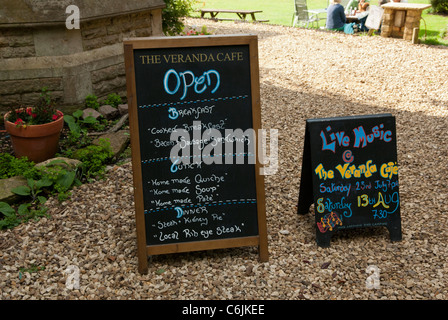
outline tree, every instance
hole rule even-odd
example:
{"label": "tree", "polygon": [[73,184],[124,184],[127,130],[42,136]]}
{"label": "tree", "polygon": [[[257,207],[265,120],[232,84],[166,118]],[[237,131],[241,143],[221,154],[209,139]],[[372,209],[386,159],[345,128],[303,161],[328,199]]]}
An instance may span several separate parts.
{"label": "tree", "polygon": [[183,18],[189,15],[189,14],[193,9],[193,5],[195,2],[195,0],[165,0],[166,8],[162,12],[162,22],[163,32],[167,35],[171,36],[176,35],[182,32],[184,27]]}

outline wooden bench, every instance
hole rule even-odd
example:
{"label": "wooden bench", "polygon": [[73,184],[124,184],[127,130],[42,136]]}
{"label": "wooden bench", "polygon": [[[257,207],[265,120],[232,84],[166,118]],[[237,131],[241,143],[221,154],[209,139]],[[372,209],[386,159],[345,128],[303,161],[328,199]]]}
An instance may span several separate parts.
{"label": "wooden bench", "polygon": [[209,13],[211,17],[211,19],[216,20],[223,20],[221,21],[230,20],[234,20],[236,19],[221,18],[217,18],[218,13],[236,13],[240,20],[246,21],[246,15],[250,15],[252,19],[252,21],[263,22],[267,22],[270,20],[257,20],[255,16],[256,12],[257,13],[263,12],[260,10],[237,10],[217,9],[200,9],[201,14],[201,18],[205,18],[205,14]]}

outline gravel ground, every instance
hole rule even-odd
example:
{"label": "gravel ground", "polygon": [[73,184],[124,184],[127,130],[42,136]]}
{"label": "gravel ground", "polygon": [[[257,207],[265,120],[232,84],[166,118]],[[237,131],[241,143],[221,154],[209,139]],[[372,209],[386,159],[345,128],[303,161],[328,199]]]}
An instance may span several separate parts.
{"label": "gravel ground", "polygon": [[[258,262],[258,249],[252,247],[156,256],[152,258],[147,275],[138,274],[132,184],[132,168],[130,163],[112,168],[106,180],[82,186],[74,190],[71,200],[62,203],[49,199],[51,218],[45,218],[0,233],[0,298],[17,300],[30,299],[333,299],[448,299],[447,230],[448,194],[447,179],[448,77],[448,48],[412,44],[406,41],[375,36],[354,36],[335,33],[247,23],[223,23],[192,19],[187,23],[198,26],[206,25],[210,31],[221,34],[253,33],[259,36],[260,77],[263,127],[279,129],[279,172],[266,178],[266,205],[270,260],[265,263]],[[305,124],[307,118],[381,113],[388,112],[396,115],[403,241],[391,242],[386,228],[359,229],[336,233],[329,249],[318,248],[315,242],[314,218],[311,214],[300,216],[296,214]],[[380,288],[366,289],[366,269],[370,264],[380,268]],[[67,270],[72,264],[80,270],[80,289],[66,288]]]}

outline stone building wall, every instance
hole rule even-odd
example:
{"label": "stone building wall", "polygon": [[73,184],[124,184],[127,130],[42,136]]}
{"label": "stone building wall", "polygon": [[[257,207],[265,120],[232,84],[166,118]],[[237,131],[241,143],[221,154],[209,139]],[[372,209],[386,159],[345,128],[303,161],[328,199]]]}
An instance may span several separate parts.
{"label": "stone building wall", "polygon": [[62,77],[51,77],[49,78],[23,79],[24,80],[10,80],[0,81],[0,110],[3,111],[9,110],[9,107],[14,107],[24,105],[31,105],[38,100],[43,87],[47,87],[58,104],[63,102],[63,81]]}
{"label": "stone building wall", "polygon": [[123,38],[134,37],[146,37],[152,35],[152,28],[151,24],[152,20],[152,16],[150,12],[145,12],[143,13],[135,13],[117,17],[101,19],[91,22],[87,22],[82,25],[81,30],[83,45],[84,50],[90,50],[99,48],[104,46],[122,42]]}
{"label": "stone building wall", "polygon": [[31,28],[25,28],[23,29],[12,29],[0,30],[0,56],[2,59],[19,58],[32,57],[36,55],[34,43],[33,33]]}
{"label": "stone building wall", "polygon": [[37,101],[43,87],[47,87],[62,109],[74,109],[80,107],[88,94],[93,94],[102,99],[110,93],[117,93],[124,97],[126,96],[126,87],[122,39],[133,37],[139,37],[158,36],[162,35],[162,28],[160,0],[154,0],[155,8],[134,9],[127,13],[117,12],[109,12],[106,16],[90,17],[81,20],[80,29],[68,30],[65,26],[65,20],[51,23],[10,24],[0,24],[0,113],[8,110],[11,106],[30,105]]}

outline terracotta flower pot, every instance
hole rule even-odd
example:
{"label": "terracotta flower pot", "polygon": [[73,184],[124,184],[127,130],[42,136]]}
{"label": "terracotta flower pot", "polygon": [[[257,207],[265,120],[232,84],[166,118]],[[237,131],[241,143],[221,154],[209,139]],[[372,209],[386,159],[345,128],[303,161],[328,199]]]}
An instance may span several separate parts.
{"label": "terracotta flower pot", "polygon": [[5,128],[10,136],[15,156],[19,158],[25,156],[31,161],[38,163],[54,157],[58,149],[60,133],[64,125],[63,113],[59,111],[60,117],[56,120],[52,122],[40,125],[36,125],[18,126],[11,122],[6,120],[8,115],[7,113],[5,116]]}

